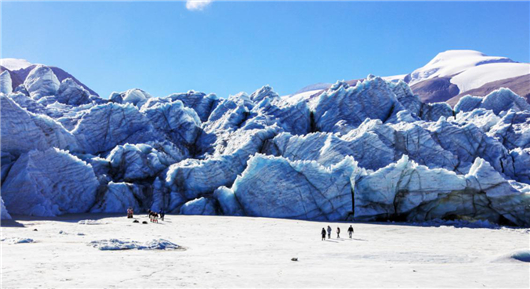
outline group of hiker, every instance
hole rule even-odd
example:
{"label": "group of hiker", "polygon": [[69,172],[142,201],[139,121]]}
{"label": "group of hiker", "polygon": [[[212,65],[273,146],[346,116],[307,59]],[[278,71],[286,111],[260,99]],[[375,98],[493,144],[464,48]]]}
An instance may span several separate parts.
{"label": "group of hiker", "polygon": [[151,222],[158,223],[158,218],[160,217],[161,220],[164,221],[165,213],[162,209],[159,213],[154,211],[148,210],[148,215]]}
{"label": "group of hiker", "polygon": [[[148,215],[151,222],[158,223],[158,219],[160,218],[163,222],[164,220],[165,214],[164,210],[161,210],[159,213],[154,211],[148,210]],[[134,212],[133,208],[131,207],[130,206],[127,210],[127,218],[133,218]]]}
{"label": "group of hiker", "polygon": [[[322,240],[323,242],[326,238],[326,232],[329,240],[331,237],[332,230],[331,226],[328,225],[327,230],[324,228],[322,228],[321,232]],[[352,236],[354,232],[352,225],[350,225],[349,229],[348,227],[349,238],[352,238]],[[340,231],[341,233],[340,227],[337,227],[336,231],[337,235],[337,238],[340,238]]]}
{"label": "group of hiker", "polygon": [[133,218],[134,211],[132,207],[129,207],[127,210],[127,218]]}
{"label": "group of hiker", "polygon": [[[150,221],[154,223],[158,223],[158,222],[159,217],[164,222],[165,212],[162,210],[158,213],[154,211],[148,210],[148,214]],[[323,227],[321,231],[322,240],[323,242],[326,238],[326,233],[329,240],[331,237],[332,230],[331,226],[327,225],[327,230]],[[133,218],[134,211],[132,207],[127,208],[127,218]],[[352,238],[352,236],[354,232],[353,226],[351,224],[348,229],[349,238]],[[340,233],[341,231],[339,226],[336,230],[337,238],[340,238]]]}

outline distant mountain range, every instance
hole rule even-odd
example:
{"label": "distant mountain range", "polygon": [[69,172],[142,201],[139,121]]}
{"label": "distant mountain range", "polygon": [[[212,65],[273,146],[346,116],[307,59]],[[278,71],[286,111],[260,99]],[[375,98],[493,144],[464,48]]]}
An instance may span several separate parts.
{"label": "distant mountain range", "polygon": [[[488,56],[478,51],[470,50],[449,50],[438,54],[424,66],[408,74],[383,77],[384,80],[396,82],[402,80],[408,84],[412,90],[424,103],[446,102],[453,106],[465,95],[484,96],[497,89],[503,87],[508,88],[525,99],[530,104],[530,63],[520,63],[505,57]],[[0,60],[0,72],[7,70],[11,75],[13,90],[18,86],[23,83],[29,73],[37,64],[31,63],[23,59],[6,58]],[[318,83],[304,87],[293,94],[282,97],[289,102],[295,103],[302,99],[306,99],[309,103],[313,103],[322,92],[331,87],[332,83]],[[67,78],[71,78],[94,95],[98,94],[66,71],[57,67],[49,66],[60,81]],[[353,85],[365,79],[356,79],[347,81],[348,84]]]}
{"label": "distant mountain range", "polygon": [[[488,56],[478,51],[468,50],[451,50],[440,53],[424,66],[415,70],[409,74],[383,77],[387,81],[396,81],[402,80],[408,83],[414,93],[419,96],[422,101],[427,103],[440,102],[446,102],[453,106],[465,95],[484,96],[501,87],[509,88],[517,94],[523,97],[530,103],[530,63],[519,63],[505,57]],[[294,103],[301,99],[306,99],[310,102],[333,84],[327,83],[319,83],[306,86],[288,97],[290,102]],[[352,85],[363,79],[346,81]]]}

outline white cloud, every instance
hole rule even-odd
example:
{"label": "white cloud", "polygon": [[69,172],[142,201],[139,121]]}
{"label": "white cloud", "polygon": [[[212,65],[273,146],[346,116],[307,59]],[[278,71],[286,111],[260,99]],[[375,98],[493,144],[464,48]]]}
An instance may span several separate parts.
{"label": "white cloud", "polygon": [[204,9],[206,6],[210,5],[213,0],[187,0],[186,3],[186,9],[194,11],[199,10],[199,11]]}

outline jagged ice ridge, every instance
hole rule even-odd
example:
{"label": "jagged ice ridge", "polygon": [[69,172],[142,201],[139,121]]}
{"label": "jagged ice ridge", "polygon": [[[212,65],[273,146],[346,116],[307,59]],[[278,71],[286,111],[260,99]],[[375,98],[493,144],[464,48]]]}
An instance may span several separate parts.
{"label": "jagged ice ridge", "polygon": [[50,68],[39,64],[29,74],[24,83],[13,90],[9,73],[0,74],[2,187],[1,219],[11,218],[11,214],[46,216],[85,212],[124,212],[129,206],[138,211],[150,209],[182,214],[231,215],[341,221],[346,220],[374,221],[393,220],[416,222],[440,219],[486,220],[490,222],[530,227],[530,104],[508,89],[499,89],[483,97],[464,96],[453,109],[445,103],[424,104],[402,80],[396,83],[372,76],[352,87],[341,80],[325,91],[311,104],[302,99],[292,104],[277,95],[270,86],[264,86],[250,95],[242,93],[223,99],[211,94],[192,91],[157,98],[140,89],[112,93],[108,100],[91,94],[71,79],[59,81]]}

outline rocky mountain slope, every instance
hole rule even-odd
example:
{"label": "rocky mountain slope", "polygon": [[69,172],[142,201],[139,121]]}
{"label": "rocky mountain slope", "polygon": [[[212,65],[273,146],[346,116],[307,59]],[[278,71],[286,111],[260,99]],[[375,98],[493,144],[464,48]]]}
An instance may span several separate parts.
{"label": "rocky mountain slope", "polygon": [[215,95],[192,91],[155,98],[139,88],[117,93],[105,99],[91,93],[73,79],[59,80],[53,69],[42,65],[35,65],[22,83],[13,90],[11,74],[7,72],[0,74],[2,186],[2,218],[9,218],[9,214],[45,216],[84,212],[124,212],[129,206],[138,211],[150,209],[183,214],[238,215],[337,221],[346,220],[374,221],[379,220],[421,221],[433,219],[482,219],[505,224],[530,227],[530,104],[509,89],[498,89],[483,97],[463,96],[453,108],[445,103],[423,103],[404,81],[393,82],[374,76],[352,83],[338,82],[322,92],[309,103],[303,99],[287,101],[266,85],[249,95],[241,93],[222,100]]}

